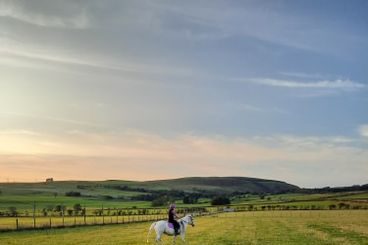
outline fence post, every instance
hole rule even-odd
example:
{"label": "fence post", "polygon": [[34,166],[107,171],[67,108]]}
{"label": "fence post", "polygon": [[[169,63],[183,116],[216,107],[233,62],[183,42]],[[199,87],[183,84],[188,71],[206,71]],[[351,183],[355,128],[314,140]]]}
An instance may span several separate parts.
{"label": "fence post", "polygon": [[103,224],[105,224],[104,219],[104,208],[102,204],[102,212]]}
{"label": "fence post", "polygon": [[86,207],[84,207],[84,225],[86,225]]}
{"label": "fence post", "polygon": [[18,218],[16,218],[16,230],[20,229],[19,228],[19,225]]}
{"label": "fence post", "polygon": [[49,219],[49,228],[51,229],[52,228],[52,224],[51,217]]}
{"label": "fence post", "polygon": [[62,205],[61,204],[62,210],[62,225],[64,228],[65,224],[64,215],[64,211],[65,207]]}
{"label": "fence post", "polygon": [[36,228],[36,220],[35,213],[36,205],[34,201],[33,204],[33,228]]}

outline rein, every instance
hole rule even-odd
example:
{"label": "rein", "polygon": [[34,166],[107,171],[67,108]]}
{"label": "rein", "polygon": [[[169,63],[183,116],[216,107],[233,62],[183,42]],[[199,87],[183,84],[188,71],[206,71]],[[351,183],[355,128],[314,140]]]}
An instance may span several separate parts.
{"label": "rein", "polygon": [[180,219],[180,223],[181,222],[188,224],[189,224],[189,221],[184,220],[185,217],[184,217]]}

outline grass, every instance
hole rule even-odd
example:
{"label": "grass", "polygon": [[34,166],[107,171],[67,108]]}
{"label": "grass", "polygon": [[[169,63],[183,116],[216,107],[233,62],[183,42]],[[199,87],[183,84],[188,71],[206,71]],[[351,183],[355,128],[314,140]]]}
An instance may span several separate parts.
{"label": "grass", "polygon": [[[327,245],[342,244],[368,244],[368,210],[345,210],[343,211],[275,211],[231,213],[208,217],[196,217],[196,228],[188,227],[187,244],[195,245],[255,244],[323,244]],[[112,225],[93,227],[70,228],[51,230],[31,231],[0,233],[1,244],[37,244],[41,245],[48,244],[64,244],[68,245],[79,244],[127,244],[131,245],[140,244],[145,244],[146,235],[150,222],[145,223],[118,225]],[[172,238],[165,236],[162,244],[171,244]],[[149,238],[152,245],[154,239],[153,235]]]}
{"label": "grass", "polygon": [[[160,215],[140,215],[112,216],[86,216],[85,218],[82,216],[75,216],[55,217],[37,217],[35,221],[36,221],[35,227],[40,228],[59,227],[63,226],[94,225],[109,224],[124,223],[130,223],[148,220],[154,220],[158,218],[166,218],[166,215],[162,214]],[[21,217],[17,218],[11,217],[0,217],[0,231],[13,230],[17,230],[16,224],[16,220],[18,220],[18,229],[31,229],[34,225],[34,221],[32,217]]]}
{"label": "grass", "polygon": [[0,196],[0,211],[3,210],[5,211],[7,208],[12,206],[16,207],[18,211],[28,210],[30,213],[33,209],[33,203],[36,202],[36,208],[39,210],[46,208],[50,206],[63,205],[67,206],[68,208],[72,208],[74,204],[78,203],[85,207],[90,208],[101,208],[102,204],[106,208],[128,208],[137,207],[146,208],[151,206],[151,203],[146,201],[133,201],[109,200],[105,200],[100,198],[92,197],[74,197],[58,196],[56,197],[48,195],[43,194],[35,195],[4,195],[4,194]]}
{"label": "grass", "polygon": [[[99,208],[103,206],[106,208],[146,208],[151,207],[151,203],[146,201],[129,201],[131,197],[139,195],[145,195],[149,194],[149,190],[168,189],[174,187],[179,190],[193,191],[193,188],[209,190],[212,188],[225,188],[224,191],[233,186],[237,183],[245,188],[247,184],[253,186],[255,180],[271,186],[288,184],[271,181],[257,180],[245,178],[222,178],[218,179],[206,178],[183,178],[185,179],[168,180],[148,182],[116,181],[64,181],[49,183],[0,183],[0,212],[6,213],[9,207],[15,207],[19,213],[33,212],[33,204],[35,201],[37,211],[40,213],[43,208],[55,207],[57,205],[63,205],[72,208],[74,204],[80,204],[88,209]],[[248,194],[234,197],[232,201],[233,205],[253,205],[259,209],[266,205],[285,205],[301,207],[305,207],[328,208],[328,206],[333,204],[337,205],[340,202],[350,202],[350,206],[368,206],[368,191],[363,192],[346,192],[342,193],[308,194],[292,193],[288,194],[268,195],[262,199],[257,195]],[[191,205],[183,204],[181,200],[176,201],[179,206],[194,207],[210,205],[210,198],[202,198],[198,204]],[[65,196],[65,193],[71,191],[80,192],[82,196],[78,197]],[[145,192],[138,192],[136,187],[145,188]],[[128,186],[128,189],[121,190],[117,188],[119,186]],[[208,184],[214,184],[218,183],[212,187]]]}

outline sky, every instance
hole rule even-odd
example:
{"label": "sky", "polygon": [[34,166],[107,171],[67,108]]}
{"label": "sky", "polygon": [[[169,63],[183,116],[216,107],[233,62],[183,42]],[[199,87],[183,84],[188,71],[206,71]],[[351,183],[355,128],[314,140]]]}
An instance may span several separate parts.
{"label": "sky", "polygon": [[49,177],[59,180],[94,180],[117,179],[140,180],[164,179],[191,176],[244,176],[280,180],[303,187],[343,186],[368,183],[368,1],[349,1],[262,1],[165,1],[131,0],[52,1],[44,0],[12,1],[0,0],[0,182],[27,181],[41,181]]}

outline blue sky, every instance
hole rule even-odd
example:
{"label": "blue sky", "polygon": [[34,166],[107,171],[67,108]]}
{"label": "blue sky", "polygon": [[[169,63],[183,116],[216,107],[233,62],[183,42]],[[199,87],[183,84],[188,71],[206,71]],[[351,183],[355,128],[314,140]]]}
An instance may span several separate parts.
{"label": "blue sky", "polygon": [[150,179],[189,176],[211,176],[238,175],[283,180],[305,187],[346,185],[367,183],[368,161],[368,81],[367,61],[368,53],[368,3],[364,1],[99,1],[33,1],[0,1],[0,180],[28,181],[41,180],[50,176],[60,179]]}

